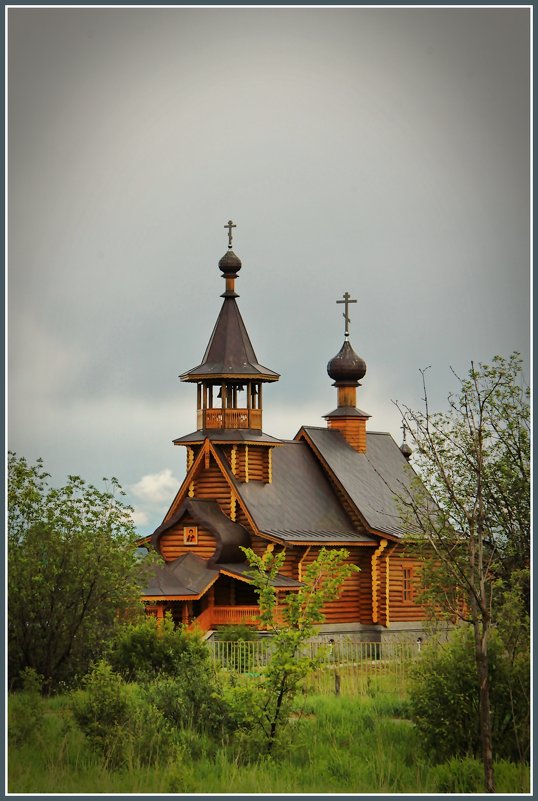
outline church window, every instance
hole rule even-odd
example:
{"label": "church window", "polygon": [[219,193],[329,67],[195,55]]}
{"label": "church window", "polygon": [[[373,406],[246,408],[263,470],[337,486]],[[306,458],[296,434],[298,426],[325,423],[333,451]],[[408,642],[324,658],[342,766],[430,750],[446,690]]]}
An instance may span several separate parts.
{"label": "church window", "polygon": [[402,601],[408,603],[413,601],[413,586],[412,581],[413,575],[411,567],[403,567],[402,596]]}

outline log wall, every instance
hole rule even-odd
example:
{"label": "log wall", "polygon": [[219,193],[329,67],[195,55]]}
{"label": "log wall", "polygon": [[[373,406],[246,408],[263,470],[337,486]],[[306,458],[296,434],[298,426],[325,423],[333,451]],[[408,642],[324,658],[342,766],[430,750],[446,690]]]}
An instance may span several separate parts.
{"label": "log wall", "polygon": [[427,616],[425,608],[416,601],[416,597],[419,591],[420,583],[420,561],[408,555],[403,556],[400,548],[396,547],[389,555],[389,617],[391,622],[410,621],[423,621]]}
{"label": "log wall", "polygon": [[407,555],[403,556],[403,550],[400,545],[387,547],[380,555],[377,560],[377,571],[378,575],[377,590],[377,622],[389,628],[391,623],[421,621],[428,617],[425,607],[419,604],[416,599],[420,578],[420,560]]}
{"label": "log wall", "polygon": [[[173,560],[186,553],[193,553],[203,559],[207,559],[211,557],[216,549],[217,543],[213,535],[207,530],[202,528],[189,516],[185,515],[182,519],[179,524],[170,529],[161,536],[159,540],[159,545],[160,551],[164,559],[168,562]],[[183,529],[190,526],[197,526],[198,530],[198,543],[195,545],[189,545],[184,543],[184,534]]]}
{"label": "log wall", "polygon": [[229,516],[231,495],[230,488],[225,478],[212,458],[209,467],[205,469],[202,469],[194,481],[194,488],[193,497],[198,499],[207,500],[216,500],[218,503],[223,513]]}
{"label": "log wall", "polygon": [[[336,601],[326,604],[323,609],[326,623],[365,622],[362,618],[371,618],[371,612],[363,602],[368,599],[368,592],[361,588],[361,583],[366,583],[360,572],[354,573],[345,580],[340,596]],[[319,556],[320,547],[316,546],[311,548],[302,561],[302,571]],[[355,564],[361,564],[363,560],[362,556],[357,552],[361,549],[349,547],[350,554],[345,562]]]}
{"label": "log wall", "polygon": [[[270,456],[268,447],[262,447],[254,445],[242,445],[236,447],[235,458],[235,475],[241,482],[260,481],[267,483],[270,478]],[[230,464],[232,464],[231,454],[230,456]]]}
{"label": "log wall", "polygon": [[338,430],[342,434],[349,444],[355,450],[362,453],[366,453],[366,419],[354,417],[349,418],[339,417],[337,418],[329,418],[327,424],[329,429]]}

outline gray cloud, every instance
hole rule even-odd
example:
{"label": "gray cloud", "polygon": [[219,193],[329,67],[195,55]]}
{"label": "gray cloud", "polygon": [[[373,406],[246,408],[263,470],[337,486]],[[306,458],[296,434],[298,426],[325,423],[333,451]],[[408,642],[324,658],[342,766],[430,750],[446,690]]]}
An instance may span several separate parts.
{"label": "gray cloud", "polygon": [[464,373],[470,359],[489,361],[494,354],[529,350],[529,10],[513,8],[304,9],[17,8],[9,10],[9,446],[32,456],[42,455],[55,473],[79,472],[95,481],[103,470],[129,485],[168,468],[181,479],[185,461],[170,440],[195,428],[193,388],[180,385],[176,376],[199,362],[218,313],[223,285],[216,264],[227,247],[223,223],[231,217],[238,223],[234,247],[244,262],[238,283],[239,304],[260,361],[283,375],[279,384],[266,389],[265,429],[274,435],[293,436],[300,422],[318,423],[335,402],[325,366],[342,344],[342,319],[334,301],[347,289],[356,297],[350,339],[369,365],[358,403],[372,414],[371,426],[400,434],[392,398],[419,403],[419,368],[431,363],[432,399],[439,406],[453,385],[449,365]]}

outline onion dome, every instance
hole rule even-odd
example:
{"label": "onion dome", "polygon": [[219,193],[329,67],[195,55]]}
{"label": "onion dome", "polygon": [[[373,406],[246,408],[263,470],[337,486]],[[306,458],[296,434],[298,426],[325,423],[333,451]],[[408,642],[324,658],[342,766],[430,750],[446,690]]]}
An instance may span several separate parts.
{"label": "onion dome", "polygon": [[400,450],[406,459],[408,461],[409,461],[412,454],[412,450],[408,443],[404,441],[400,446]]}
{"label": "onion dome", "polygon": [[345,382],[353,383],[358,381],[363,378],[366,373],[366,364],[364,360],[355,353],[348,340],[346,339],[339,353],[328,362],[327,369],[328,375],[337,383]]}
{"label": "onion dome", "polygon": [[224,276],[236,277],[237,272],[241,269],[242,263],[238,256],[231,250],[228,250],[220,260],[218,266]]}
{"label": "onion dome", "polygon": [[403,432],[403,440],[400,449],[401,452],[407,461],[409,461],[412,454],[412,449],[406,441],[406,435],[408,427],[405,421],[404,421],[401,427]]}

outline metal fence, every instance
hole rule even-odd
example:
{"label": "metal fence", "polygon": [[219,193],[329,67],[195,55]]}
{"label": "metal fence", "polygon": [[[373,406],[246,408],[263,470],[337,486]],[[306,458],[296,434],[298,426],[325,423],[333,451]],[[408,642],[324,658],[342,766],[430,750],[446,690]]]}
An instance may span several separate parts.
{"label": "metal fence", "polygon": [[[334,694],[351,696],[376,694],[381,691],[405,695],[410,668],[419,655],[416,643],[409,641],[363,642],[340,640],[331,643],[325,640],[309,642],[303,649],[303,655],[319,659],[319,667],[309,675],[305,687],[308,692],[326,695]],[[270,637],[254,641],[229,642],[214,640],[208,642],[213,659],[222,668],[249,676],[261,676],[271,656],[273,645]]]}

